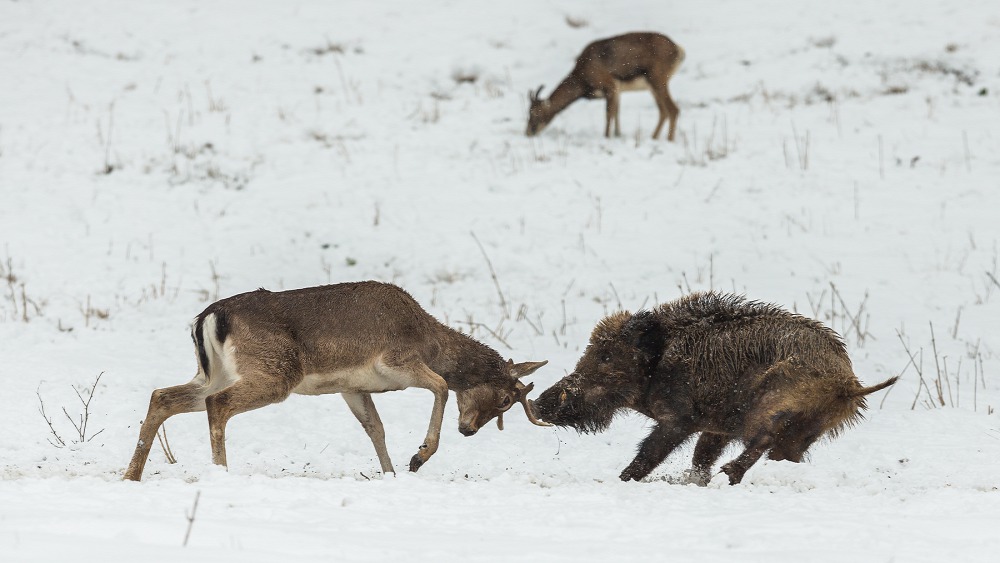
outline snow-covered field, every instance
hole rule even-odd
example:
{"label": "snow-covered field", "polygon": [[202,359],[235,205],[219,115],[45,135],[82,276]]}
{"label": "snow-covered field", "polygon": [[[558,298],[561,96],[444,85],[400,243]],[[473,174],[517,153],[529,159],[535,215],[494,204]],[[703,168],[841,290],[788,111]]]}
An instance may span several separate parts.
{"label": "snow-covered field", "polygon": [[[0,3],[0,533],[2,561],[239,560],[577,561],[581,560],[996,561],[1000,548],[1000,216],[1000,67],[995,53],[1000,17],[995,1],[871,2],[769,1],[490,2],[20,1]],[[733,290],[819,318],[846,336],[859,378],[869,384],[903,372],[895,389],[871,397],[867,421],[833,442],[816,444],[807,463],[760,461],[735,488],[716,478],[708,488],[670,484],[689,464],[691,445],[671,456],[647,482],[623,484],[617,478],[649,424],[640,416],[623,417],[601,436],[534,427],[514,408],[502,433],[492,425],[469,439],[458,434],[455,400],[449,401],[440,451],[417,475],[402,471],[424,435],[432,401],[427,391],[409,390],[376,397],[398,475],[382,478],[369,440],[339,397],[299,398],[234,418],[228,432],[229,472],[211,465],[205,414],[182,415],[167,422],[176,465],[155,445],[142,483],[121,482],[152,389],[185,382],[196,370],[187,325],[211,300],[262,286],[281,289],[360,279],[390,280],[406,288],[434,315],[518,360],[550,360],[532,379],[541,390],[572,369],[594,324],[609,311],[647,307],[698,289]],[[687,61],[670,85],[681,110],[677,143],[650,140],[656,108],[646,92],[622,97],[623,138],[605,140],[603,102],[577,102],[534,140],[524,137],[528,88],[554,88],[590,40],[633,30],[661,30],[687,49]],[[79,399],[103,372],[90,403],[84,443],[71,423],[84,411]],[[187,547],[182,546],[195,496],[201,493]]]}

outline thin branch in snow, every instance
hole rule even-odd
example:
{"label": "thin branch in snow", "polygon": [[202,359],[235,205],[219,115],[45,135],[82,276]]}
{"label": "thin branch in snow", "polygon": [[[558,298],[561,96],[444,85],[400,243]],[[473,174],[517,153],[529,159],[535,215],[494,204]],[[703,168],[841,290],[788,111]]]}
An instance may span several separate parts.
{"label": "thin branch in snow", "polygon": [[182,546],[185,547],[187,546],[192,529],[194,523],[199,500],[200,498],[200,491],[197,490],[192,509],[190,513],[186,513],[186,517],[188,521],[188,525]]}

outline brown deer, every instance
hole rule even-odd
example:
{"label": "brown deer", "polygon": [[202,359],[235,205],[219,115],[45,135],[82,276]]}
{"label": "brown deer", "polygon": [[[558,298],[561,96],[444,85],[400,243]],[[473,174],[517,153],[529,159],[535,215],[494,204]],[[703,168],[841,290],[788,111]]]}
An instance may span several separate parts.
{"label": "brown deer", "polygon": [[292,393],[307,395],[340,393],[373,442],[383,473],[394,472],[385,444],[383,427],[370,394],[416,387],[430,390],[435,398],[427,435],[408,467],[416,472],[437,450],[448,389],[456,392],[459,410],[459,431],[468,437],[496,416],[502,431],[502,414],[518,401],[524,405],[530,422],[545,426],[528,409],[526,399],[534,384],[524,385],[518,380],[543,366],[546,361],[514,364],[489,347],[438,322],[401,288],[390,284],[368,281],[275,292],[262,289],[216,301],[196,317],[192,329],[198,363],[198,374],[187,384],[154,390],[140,431],[138,443],[124,478],[139,481],[160,424],[175,414],[207,410],[213,463],[226,466],[225,430],[228,420],[235,415],[285,400]]}
{"label": "brown deer", "polygon": [[896,383],[897,376],[867,388],[861,385],[854,373],[842,339],[833,331],[818,322],[768,304],[748,301],[739,296],[711,292],[693,294],[650,311],[614,313],[601,321],[593,331],[589,344],[573,372],[542,393],[529,407],[536,409],[541,420],[587,432],[605,431],[617,413],[630,408],[657,422],[648,437],[640,444],[637,455],[619,476],[624,481],[643,479],[692,434],[702,432],[695,446],[690,481],[704,486],[711,477],[711,469],[729,442],[741,439],[745,451],[721,468],[733,485],[741,481],[746,471],[766,452],[770,459],[800,462],[810,446],[823,436],[833,437],[859,421],[866,406],[865,396]]}
{"label": "brown deer", "polygon": [[673,142],[679,110],[669,94],[668,82],[684,61],[685,51],[663,34],[648,32],[635,32],[597,41],[587,45],[577,59],[574,69],[553,91],[546,101],[539,98],[544,85],[528,95],[530,104],[528,124],[526,133],[529,137],[540,133],[556,115],[578,99],[606,98],[606,121],[605,136],[610,137],[613,121],[615,135],[620,137],[619,108],[619,96],[620,92],[649,89],[652,93],[659,110],[659,120],[651,138],[657,139],[665,121],[669,118],[668,140]]}

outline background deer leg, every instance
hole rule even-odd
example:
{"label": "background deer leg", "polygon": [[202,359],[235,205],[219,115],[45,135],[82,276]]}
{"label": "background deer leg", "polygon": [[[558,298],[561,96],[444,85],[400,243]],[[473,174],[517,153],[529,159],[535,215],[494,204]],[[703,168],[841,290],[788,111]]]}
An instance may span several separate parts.
{"label": "background deer leg", "polygon": [[679,108],[672,99],[669,92],[669,86],[665,81],[663,87],[663,92],[665,99],[670,122],[667,138],[668,141],[674,141],[675,135],[676,125],[679,115]]}
{"label": "background deer leg", "polygon": [[[605,89],[606,97],[606,122],[605,137],[610,138],[611,134],[612,122],[617,120],[619,98],[617,89],[613,87],[609,87]],[[618,131],[616,125],[616,135],[620,135],[620,131]]]}
{"label": "background deer leg", "polygon": [[186,384],[156,390],[152,393],[147,413],[140,430],[137,446],[124,476],[125,480],[139,481],[156,435],[158,430],[162,423],[175,414],[206,410],[203,393],[205,389],[201,381],[196,380]]}
{"label": "background deer leg", "polygon": [[386,448],[384,428],[376,409],[370,393],[342,393],[342,396],[352,412],[356,417],[363,427],[374,445],[383,473],[395,473]]}
{"label": "background deer leg", "polygon": [[614,118],[615,126],[614,124],[615,137],[621,137],[620,122],[620,96],[615,96]]}
{"label": "background deer leg", "polygon": [[665,80],[661,81],[659,79],[647,78],[650,89],[659,110],[659,116],[657,124],[652,135],[652,139],[658,139],[663,126],[667,119],[671,115],[668,102],[669,96]]}
{"label": "background deer leg", "polygon": [[620,479],[624,481],[634,480],[638,481],[645,477],[662,462],[668,456],[670,452],[682,443],[690,436],[691,432],[685,424],[679,424],[671,421],[666,423],[658,422],[651,432],[640,444],[636,457],[620,475]]}
{"label": "background deer leg", "polygon": [[225,443],[225,430],[229,419],[238,414],[282,401],[288,397],[292,388],[302,380],[301,371],[297,377],[265,374],[258,372],[240,373],[240,378],[229,387],[209,396],[205,399],[209,425],[213,462],[218,465],[227,466]]}

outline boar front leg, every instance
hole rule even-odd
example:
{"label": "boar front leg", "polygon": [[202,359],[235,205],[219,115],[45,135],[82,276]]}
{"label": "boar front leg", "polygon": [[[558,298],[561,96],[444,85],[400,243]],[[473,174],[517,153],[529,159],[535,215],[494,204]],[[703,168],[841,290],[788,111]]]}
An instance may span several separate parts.
{"label": "boar front leg", "polygon": [[687,482],[702,486],[706,486],[712,478],[711,469],[722,453],[732,437],[728,435],[703,432],[697,441],[693,455],[692,468],[686,472]]}
{"label": "boar front leg", "polygon": [[691,428],[686,424],[658,422],[651,432],[640,444],[635,458],[620,475],[621,481],[641,480],[660,464],[669,454],[674,449],[686,440],[692,432]]}
{"label": "boar front leg", "polygon": [[731,485],[739,484],[747,470],[771,447],[773,441],[770,434],[761,434],[750,440],[745,449],[737,458],[722,466],[721,471],[727,474]]}

